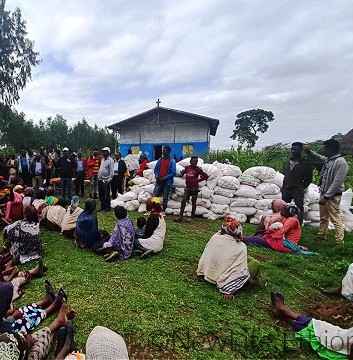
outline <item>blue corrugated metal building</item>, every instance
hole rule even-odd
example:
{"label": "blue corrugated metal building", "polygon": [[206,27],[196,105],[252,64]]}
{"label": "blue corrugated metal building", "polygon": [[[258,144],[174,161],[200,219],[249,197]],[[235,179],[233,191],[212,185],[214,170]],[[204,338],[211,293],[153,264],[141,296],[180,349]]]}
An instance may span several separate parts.
{"label": "blue corrugated metal building", "polygon": [[107,127],[119,134],[119,150],[124,157],[130,148],[135,155],[140,151],[148,156],[150,161],[160,158],[162,154],[162,145],[169,145],[171,148],[171,157],[184,158],[193,155],[203,156],[209,151],[210,145],[210,136],[215,136],[219,124],[219,120],[212,118],[199,115],[178,110],[161,107],[157,100],[157,106],[147,111],[134,116]]}

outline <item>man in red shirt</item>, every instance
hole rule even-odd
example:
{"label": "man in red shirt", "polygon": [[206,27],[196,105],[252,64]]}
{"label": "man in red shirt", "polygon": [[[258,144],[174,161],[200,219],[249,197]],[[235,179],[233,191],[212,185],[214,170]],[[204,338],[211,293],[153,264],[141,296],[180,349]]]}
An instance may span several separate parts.
{"label": "man in red shirt", "polygon": [[167,208],[168,199],[170,190],[173,185],[173,179],[176,173],[176,165],[175,160],[170,158],[171,147],[165,145],[162,149],[162,153],[163,157],[158,160],[154,169],[155,179],[156,177],[156,183],[153,195],[157,197],[163,195],[163,211]]}
{"label": "man in red shirt", "polygon": [[191,195],[192,209],[191,215],[192,219],[195,215],[196,209],[196,203],[198,195],[199,189],[199,182],[204,181],[202,180],[207,180],[209,176],[199,167],[197,166],[198,160],[198,156],[192,156],[190,160],[190,166],[186,166],[184,170],[181,171],[181,175],[185,175],[186,182],[186,186],[182,200],[181,206],[180,213],[179,217],[175,218],[174,221],[179,222],[183,221],[183,216],[187,201],[188,202]]}

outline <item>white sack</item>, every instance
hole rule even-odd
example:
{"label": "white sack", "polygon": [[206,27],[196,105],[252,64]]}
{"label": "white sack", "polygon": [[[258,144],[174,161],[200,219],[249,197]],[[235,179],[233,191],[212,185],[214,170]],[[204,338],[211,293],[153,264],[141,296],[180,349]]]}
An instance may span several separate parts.
{"label": "white sack", "polygon": [[283,184],[284,176],[282,173],[278,172],[277,172],[274,178],[269,179],[265,180],[262,180],[266,183],[269,182],[275,184],[279,187],[282,188]]}
{"label": "white sack", "polygon": [[259,200],[258,200],[255,206],[258,210],[267,210],[272,208],[272,199],[261,199]]}
{"label": "white sack", "polygon": [[221,195],[213,194],[210,199],[213,204],[228,205],[231,203],[232,199],[233,198],[226,197]]}
{"label": "white sack", "polygon": [[152,195],[144,189],[138,194],[138,199],[140,203],[146,203],[149,197],[150,198]]}
{"label": "white sack", "polygon": [[229,215],[229,216],[233,217],[238,221],[241,223],[245,223],[247,220],[247,216],[244,214],[242,214],[234,212],[230,212]]}
{"label": "white sack", "polygon": [[214,193],[218,195],[227,196],[225,197],[233,198],[235,194],[235,190],[227,189],[223,188],[219,186],[216,186],[214,189]]}
{"label": "white sack", "polygon": [[[184,167],[189,166],[190,164],[191,157],[190,157],[183,159],[176,164],[178,164]],[[204,161],[203,159],[199,157],[198,159],[198,163],[197,165],[201,167],[202,167],[203,163],[204,165]]]}
{"label": "white sack", "polygon": [[185,189],[186,188],[176,188],[178,187],[174,188],[174,192],[178,197],[182,197],[184,195]]}
{"label": "white sack", "polygon": [[262,183],[256,186],[256,190],[264,196],[265,195],[275,195],[280,193],[281,191],[279,187],[275,184],[271,183]]}
{"label": "white sack", "polygon": [[227,205],[217,204],[213,203],[210,208],[210,210],[216,214],[221,215],[226,214],[229,210],[229,205]]}
{"label": "white sack", "polygon": [[261,182],[262,181],[255,177],[250,175],[245,175],[243,174],[238,178],[241,184],[247,185],[255,187],[261,183]]}
{"label": "white sack", "polygon": [[249,221],[251,224],[258,225],[260,223],[260,219],[255,216],[251,216],[249,219]]}
{"label": "white sack", "polygon": [[231,176],[222,176],[218,181],[217,185],[226,189],[236,190],[239,188],[240,184],[239,180],[235,177]]}
{"label": "white sack", "polygon": [[350,209],[352,202],[353,192],[352,194],[352,189],[348,189],[347,191],[343,192],[340,204],[340,213],[343,223],[349,223],[353,222],[353,215],[350,210]]}
{"label": "white sack", "polygon": [[257,199],[261,196],[260,195],[255,188],[247,185],[240,185],[238,189],[235,194],[236,197],[244,197],[248,198]]}
{"label": "white sack", "polygon": [[155,178],[154,171],[151,169],[147,169],[143,171],[143,177],[149,180],[151,184],[155,182]]}
{"label": "white sack", "polygon": [[147,166],[148,168],[153,170],[155,168],[157,161],[158,160],[150,162],[147,164]]}
{"label": "white sack", "polygon": [[171,198],[168,202],[168,207],[172,209],[180,209],[181,205],[181,202],[176,201],[172,199]]}
{"label": "white sack", "polygon": [[177,195],[179,194],[173,193],[172,192],[171,199],[172,199],[176,201],[177,201],[181,202],[182,200],[182,196]]}
{"label": "white sack", "polygon": [[202,216],[206,214],[208,214],[209,210],[208,212],[208,209],[202,206],[198,206],[196,209],[195,214],[195,216]]}
{"label": "white sack", "polygon": [[140,203],[138,210],[138,212],[143,213],[145,213],[147,211],[146,206],[146,204],[144,203]]}
{"label": "white sack", "polygon": [[121,195],[120,193],[118,196],[118,200],[121,201],[125,201],[123,202],[135,200],[139,197],[138,196],[135,192],[130,191],[128,192],[127,192]]}
{"label": "white sack", "polygon": [[254,207],[256,204],[258,200],[249,198],[239,198],[241,197],[233,199],[233,200],[230,205],[232,207]]}
{"label": "white sack", "polygon": [[222,176],[220,173],[217,177],[210,179],[207,180],[207,187],[211,189],[214,189],[217,185],[218,181]]}
{"label": "white sack", "polygon": [[205,198],[199,198],[201,197],[197,198],[196,202],[197,206],[200,206],[208,209],[210,208],[212,204],[210,200]]}
{"label": "white sack", "polygon": [[320,195],[319,192],[317,185],[311,183],[305,191],[304,195],[304,199],[307,204],[318,203]]}
{"label": "white sack", "polygon": [[303,218],[306,220],[310,220],[312,222],[319,222],[320,220],[320,216],[318,211],[308,211],[308,212],[303,214]]}
{"label": "white sack", "polygon": [[219,219],[223,217],[223,214],[217,214],[211,211],[208,211],[208,213],[206,213],[202,216],[205,218],[211,220],[215,220]]}
{"label": "white sack", "polygon": [[155,186],[154,184],[150,184],[145,186],[144,185],[143,190],[144,190],[149,193],[152,194],[153,194]]}
{"label": "white sack", "polygon": [[313,203],[308,206],[308,211],[319,211],[320,205],[317,203]]}
{"label": "white sack", "polygon": [[[230,209],[231,212],[234,212],[242,214],[249,216],[251,216],[255,214],[257,210],[255,207],[235,207],[231,206]],[[212,207],[211,208],[212,210]]]}
{"label": "white sack", "polygon": [[198,194],[199,196],[199,197],[203,198],[208,199],[214,194],[214,190],[213,190],[206,186],[205,186],[201,188]]}
{"label": "white sack", "polygon": [[130,191],[131,191],[137,194],[137,195],[141,192],[143,188],[141,186],[135,185],[131,187],[130,186]]}
{"label": "white sack", "polygon": [[256,166],[248,169],[243,172],[244,175],[250,175],[255,177],[263,181],[266,180],[268,180],[274,178],[276,175],[276,171],[273,169],[269,167],[265,166]]}
{"label": "white sack", "polygon": [[282,197],[281,193],[277,193],[279,194],[269,195],[263,195],[263,198],[266,199],[282,199]]}
{"label": "white sack", "polygon": [[117,199],[113,199],[115,200],[111,200],[111,208],[113,209],[117,206],[121,206],[125,207],[125,203],[124,201],[120,201]]}
{"label": "white sack", "polygon": [[175,209],[172,209],[168,207],[168,208],[165,209],[165,214],[168,215],[173,215],[175,211]]}
{"label": "white sack", "polygon": [[211,164],[203,164],[202,167],[202,169],[208,176],[217,177],[220,175],[220,170],[216,167]]}
{"label": "white sack", "polygon": [[181,172],[182,171],[183,171],[186,169],[178,163],[176,165],[176,176],[181,177],[182,177]]}
{"label": "white sack", "polygon": [[138,200],[130,200],[132,201],[128,201],[125,203],[125,207],[127,211],[134,211],[138,209],[140,204]]}
{"label": "white sack", "polygon": [[242,173],[241,169],[237,166],[233,165],[225,164],[224,168],[221,171],[224,176],[228,176],[239,177]]}
{"label": "white sack", "polygon": [[146,185],[150,184],[150,181],[147,179],[143,177],[136,176],[136,177],[131,180],[134,185],[142,186],[146,186]]}
{"label": "white sack", "polygon": [[175,187],[184,188],[186,187],[186,183],[185,179],[178,177],[174,177],[174,182],[173,184]]}

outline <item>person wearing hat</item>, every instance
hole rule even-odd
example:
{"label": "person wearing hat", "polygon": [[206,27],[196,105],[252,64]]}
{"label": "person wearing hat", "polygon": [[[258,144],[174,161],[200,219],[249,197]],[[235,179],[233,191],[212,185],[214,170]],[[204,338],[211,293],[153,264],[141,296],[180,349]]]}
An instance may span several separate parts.
{"label": "person wearing hat", "polygon": [[105,146],[102,150],[103,154],[103,158],[101,162],[98,174],[98,188],[99,198],[101,205],[100,211],[106,211],[106,212],[110,211],[110,203],[111,199],[110,194],[110,185],[114,175],[114,160],[110,156],[110,148]]}
{"label": "person wearing hat", "polygon": [[60,173],[61,193],[63,198],[64,197],[65,199],[66,193],[66,188],[68,193],[67,198],[68,201],[71,202],[72,194],[72,181],[73,173],[75,166],[74,155],[73,153],[70,157],[69,154],[69,149],[65,146],[62,151],[63,155],[61,156],[59,160]]}
{"label": "person wearing hat", "polygon": [[284,178],[283,182],[282,193],[282,198],[285,202],[289,203],[293,200],[300,211],[298,215],[298,219],[301,225],[303,221],[304,190],[310,185],[312,179],[313,169],[310,161],[302,157],[303,147],[303,143],[299,142],[294,142],[291,146],[291,156],[289,160],[284,164],[283,169]]}

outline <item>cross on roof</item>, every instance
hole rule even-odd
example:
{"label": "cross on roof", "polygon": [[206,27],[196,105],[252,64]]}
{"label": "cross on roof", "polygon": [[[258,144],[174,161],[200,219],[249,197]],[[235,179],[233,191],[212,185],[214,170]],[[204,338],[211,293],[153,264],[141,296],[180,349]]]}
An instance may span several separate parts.
{"label": "cross on roof", "polygon": [[159,98],[158,98],[156,103],[157,105],[158,108],[161,102]]}

